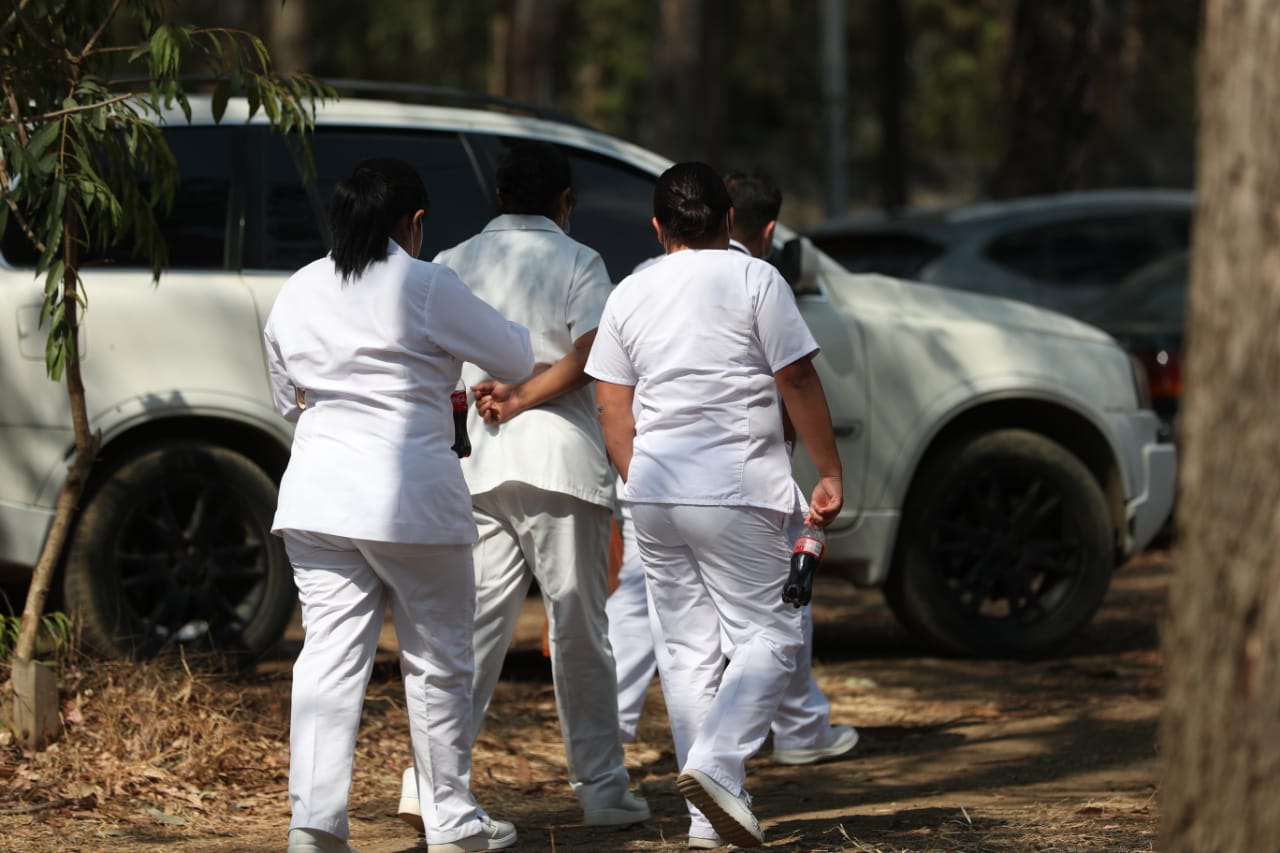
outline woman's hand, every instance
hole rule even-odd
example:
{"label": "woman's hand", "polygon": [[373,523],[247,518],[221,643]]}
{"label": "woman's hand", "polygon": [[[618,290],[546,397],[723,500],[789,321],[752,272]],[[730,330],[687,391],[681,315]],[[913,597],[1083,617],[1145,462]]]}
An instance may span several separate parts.
{"label": "woman's hand", "polygon": [[518,392],[519,385],[486,380],[470,387],[476,399],[476,408],[485,423],[497,425],[510,420],[523,410]]}
{"label": "woman's hand", "polygon": [[820,529],[824,528],[834,520],[839,513],[843,505],[842,482],[840,476],[825,476],[820,478],[813,490],[805,523]]}

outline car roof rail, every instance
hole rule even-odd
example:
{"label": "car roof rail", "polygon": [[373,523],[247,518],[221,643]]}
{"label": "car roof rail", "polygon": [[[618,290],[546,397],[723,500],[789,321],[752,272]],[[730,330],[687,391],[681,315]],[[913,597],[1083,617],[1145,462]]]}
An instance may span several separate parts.
{"label": "car roof rail", "polygon": [[[594,129],[581,120],[552,108],[538,105],[512,98],[456,88],[402,82],[318,77],[340,95],[374,100],[395,101],[426,105],[457,106],[498,110],[587,129]],[[188,94],[207,95],[224,77],[208,75],[181,75],[180,82],[186,87],[190,87]],[[108,84],[122,81],[135,82],[137,78],[106,77]]]}
{"label": "car roof rail", "polygon": [[511,98],[463,89],[430,85],[389,81],[320,78],[341,95],[384,100],[395,100],[434,105],[455,105],[476,108],[494,109],[586,128],[586,124],[580,120],[554,109]]}

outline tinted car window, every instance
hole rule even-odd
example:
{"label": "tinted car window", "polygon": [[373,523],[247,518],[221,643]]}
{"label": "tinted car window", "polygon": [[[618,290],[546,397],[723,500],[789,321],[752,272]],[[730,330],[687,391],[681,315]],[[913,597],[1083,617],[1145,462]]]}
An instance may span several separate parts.
{"label": "tinted car window", "polygon": [[1168,218],[1152,215],[1095,218],[1032,228],[1012,233],[993,241],[986,249],[986,256],[1000,265],[1027,276],[1045,279],[1056,284],[1086,286],[1112,283],[1170,250],[1176,243],[1173,224]]}
{"label": "tinted car window", "polygon": [[921,236],[894,232],[818,236],[809,237],[814,245],[832,257],[849,271],[858,273],[871,272],[911,279],[942,251],[942,246]]}
{"label": "tinted car window", "polygon": [[[184,127],[166,129],[165,139],[178,164],[181,180],[170,211],[155,211],[168,251],[170,268],[222,269],[226,262],[226,239],[233,170],[232,161],[231,129],[222,127]],[[134,254],[134,240],[127,238],[121,244],[107,249],[90,247],[82,253],[81,262],[84,266],[107,264],[126,266],[144,265]],[[39,254],[12,221],[4,237],[3,249],[6,259],[16,266],[33,266]],[[144,174],[140,182],[145,193],[149,182]]]}
{"label": "tinted car window", "polygon": [[259,163],[262,191],[250,207],[245,242],[245,264],[247,268],[293,270],[328,252],[327,203],[337,183],[349,176],[358,162],[377,155],[401,159],[415,167],[425,183],[430,200],[421,258],[428,260],[440,251],[478,232],[490,218],[491,209],[467,150],[457,134],[373,129],[320,128],[311,138],[311,148],[316,170],[314,183],[303,184],[300,178],[302,162],[297,146],[276,134],[266,134]]}
{"label": "tinted car window", "polygon": [[577,201],[570,218],[570,235],[598,251],[605,261],[611,280],[617,282],[630,273],[639,262],[663,252],[652,228],[654,178],[624,165],[586,152],[565,149],[571,165]]}

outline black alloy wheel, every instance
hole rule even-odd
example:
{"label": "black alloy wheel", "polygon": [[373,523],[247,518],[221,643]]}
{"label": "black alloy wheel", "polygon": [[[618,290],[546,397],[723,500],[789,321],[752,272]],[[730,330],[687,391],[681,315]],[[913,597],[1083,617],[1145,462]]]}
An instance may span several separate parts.
{"label": "black alloy wheel", "polygon": [[904,511],[894,564],[885,595],[905,626],[943,652],[966,655],[1019,656],[1051,652],[1088,622],[1106,594],[1114,561],[1113,534],[1102,490],[1085,466],[1064,448],[1041,435],[1021,430],[1003,430],[973,437],[938,454],[918,475]]}
{"label": "black alloy wheel", "polygon": [[248,459],[224,448],[196,442],[170,443],[140,454],[113,471],[90,496],[74,530],[66,564],[64,592],[74,626],[86,647],[105,656],[147,658],[174,647],[219,654],[240,663],[258,658],[280,639],[296,601],[290,566],[279,539],[269,532],[276,502],[276,487],[269,477]]}

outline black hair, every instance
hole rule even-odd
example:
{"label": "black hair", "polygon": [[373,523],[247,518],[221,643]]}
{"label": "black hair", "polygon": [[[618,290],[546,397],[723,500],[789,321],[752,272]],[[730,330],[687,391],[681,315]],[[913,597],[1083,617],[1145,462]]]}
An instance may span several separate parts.
{"label": "black hair", "polygon": [[776,221],[782,204],[782,194],[777,185],[769,175],[761,171],[733,172],[726,176],[725,183],[731,198],[734,211],[734,231],[750,240],[759,236],[770,221]]}
{"label": "black hair", "polygon": [[732,204],[728,191],[718,173],[707,164],[699,162],[682,162],[669,167],[659,178],[654,191],[654,215],[665,232],[687,244],[692,244],[717,235],[724,226],[726,216]]}
{"label": "black hair", "polygon": [[498,201],[500,212],[509,214],[540,215],[554,218],[559,198],[565,189],[572,187],[572,173],[568,158],[557,146],[545,141],[517,141],[507,149],[496,171],[496,185],[499,195]]}
{"label": "black hair", "polygon": [[409,164],[394,158],[370,158],[358,164],[350,176],[335,188],[329,207],[329,218],[333,241],[331,255],[344,283],[363,274],[369,266],[386,258],[388,239],[402,217],[428,210],[429,200],[427,191],[419,175]]}

